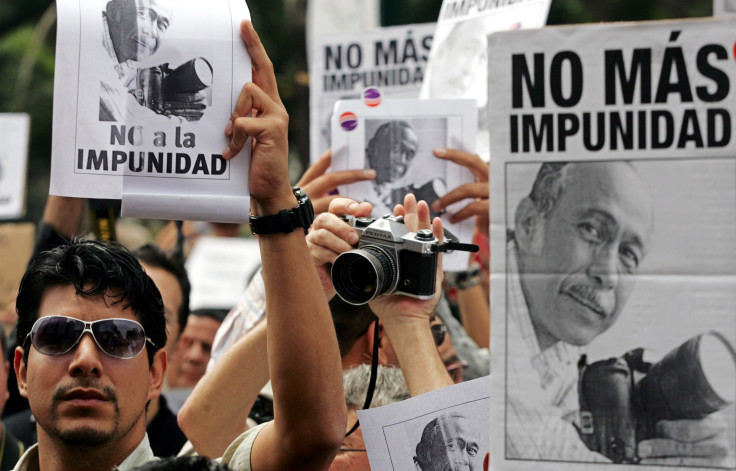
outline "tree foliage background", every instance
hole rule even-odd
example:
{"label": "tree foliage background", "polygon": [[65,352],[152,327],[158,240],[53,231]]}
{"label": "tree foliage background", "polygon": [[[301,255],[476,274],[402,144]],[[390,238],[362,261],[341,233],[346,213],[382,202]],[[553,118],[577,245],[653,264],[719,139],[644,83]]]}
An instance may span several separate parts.
{"label": "tree foliage background", "polygon": [[[0,0],[0,112],[28,112],[31,116],[31,133],[29,157],[27,212],[22,220],[35,222],[40,219],[48,190],[50,164],[53,80],[55,40],[55,7],[51,0]],[[280,92],[291,118],[290,138],[292,178],[297,179],[309,161],[309,96],[305,41],[305,13],[307,0],[247,0],[254,23],[267,49],[276,69]],[[548,21],[550,25],[612,21],[631,21],[710,16],[712,12],[712,0],[693,0],[686,2],[679,0],[553,0]],[[381,19],[383,25],[431,22],[437,20],[442,0],[381,0]]]}

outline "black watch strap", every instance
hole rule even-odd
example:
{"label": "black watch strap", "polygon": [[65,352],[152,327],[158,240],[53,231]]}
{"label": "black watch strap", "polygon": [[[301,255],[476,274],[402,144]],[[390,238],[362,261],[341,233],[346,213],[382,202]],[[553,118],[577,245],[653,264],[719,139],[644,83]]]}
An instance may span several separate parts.
{"label": "black watch strap", "polygon": [[314,213],[313,206],[310,199],[304,191],[297,187],[293,187],[292,190],[298,202],[297,207],[287,210],[282,210],[273,215],[263,216],[249,216],[249,222],[252,234],[290,233],[295,229],[301,227],[306,234],[314,218]]}

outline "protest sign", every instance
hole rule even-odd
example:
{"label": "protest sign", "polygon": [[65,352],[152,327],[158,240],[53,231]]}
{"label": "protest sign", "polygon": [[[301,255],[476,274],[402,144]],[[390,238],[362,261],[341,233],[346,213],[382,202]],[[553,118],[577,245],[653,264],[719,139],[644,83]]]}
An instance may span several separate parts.
{"label": "protest sign", "polygon": [[591,462],[611,462],[665,470],[665,466],[734,468],[736,377],[736,230],[736,143],[732,130],[736,107],[733,21],[696,20],[548,28],[541,30],[496,33],[489,38],[489,71],[491,148],[491,304],[494,310],[492,334],[492,404],[491,456],[493,469],[588,470]]}
{"label": "protest sign", "polygon": [[313,54],[315,39],[321,36],[332,35],[339,33],[354,33],[380,27],[380,0],[355,0],[348,2],[341,0],[308,0],[306,8],[306,27],[308,63],[312,63],[310,59]]}
{"label": "protest sign", "polygon": [[25,210],[25,196],[27,176],[28,146],[30,127],[30,115],[23,113],[1,113],[0,118],[0,219],[10,219],[17,218],[23,215]]}
{"label": "protest sign", "polygon": [[229,309],[235,306],[238,300],[245,290],[250,278],[260,264],[260,252],[257,240],[253,238],[236,238],[214,237],[205,236],[198,239],[187,259],[186,266],[191,286],[190,303],[190,309],[208,308]]}
{"label": "protest sign", "polygon": [[[363,100],[341,100],[336,103],[332,119],[333,150],[332,170],[372,168],[377,171],[375,179],[338,187],[340,194],[373,204],[373,217],[379,217],[392,212],[395,204],[403,204],[404,195],[411,193],[430,204],[451,190],[463,184],[475,181],[471,172],[466,168],[449,161],[439,159],[433,155],[433,148],[448,148],[468,151],[472,147],[476,130],[476,116],[473,100],[382,99],[367,89]],[[463,242],[471,242],[474,221],[470,219],[459,223],[450,223],[444,220],[446,227]],[[454,252],[444,257],[444,269],[457,271],[467,269],[468,256],[467,252]],[[446,211],[452,214],[467,204],[461,201],[448,207]],[[431,211],[432,217],[442,215]]]}
{"label": "protest sign", "polygon": [[440,12],[427,67],[426,76],[421,89],[420,98],[470,98],[476,100],[478,109],[478,134],[473,152],[481,156],[485,161],[489,161],[489,130],[487,122],[488,104],[486,85],[487,81],[487,67],[486,35],[498,31],[537,28],[545,26],[551,0],[533,0],[511,1],[483,0],[476,1],[458,0],[444,0]]}
{"label": "protest sign", "polygon": [[357,411],[371,468],[377,470],[402,470],[465,469],[480,470],[489,448],[490,377],[485,377],[426,393],[397,403],[371,409]]}
{"label": "protest sign", "polygon": [[34,225],[30,223],[14,224],[6,223],[0,225],[0,260],[3,260],[0,264],[0,311],[6,308],[15,297],[20,282],[32,253],[34,244]]}
{"label": "protest sign", "polygon": [[714,16],[718,17],[731,16],[736,15],[736,2],[733,0],[713,0],[713,12]]}
{"label": "protest sign", "polygon": [[[220,155],[228,143],[223,131],[243,85],[250,80],[251,64],[240,36],[240,22],[250,16],[245,2],[236,0],[215,0],[204,3],[194,0],[159,0],[144,4],[130,0],[118,1],[103,0],[85,1],[62,0],[57,2],[58,20],[54,99],[51,194],[92,198],[123,199],[123,216],[200,219],[225,222],[247,220],[248,202],[247,180],[248,154],[226,162]],[[243,154],[250,152],[246,144]]]}
{"label": "protest sign", "polygon": [[342,99],[358,99],[367,87],[379,88],[384,98],[417,98],[424,75],[424,69],[432,42],[434,23],[377,28],[360,32],[353,31],[348,34],[322,36],[315,39],[310,67],[310,158],[313,163],[331,146],[330,120],[335,102]]}

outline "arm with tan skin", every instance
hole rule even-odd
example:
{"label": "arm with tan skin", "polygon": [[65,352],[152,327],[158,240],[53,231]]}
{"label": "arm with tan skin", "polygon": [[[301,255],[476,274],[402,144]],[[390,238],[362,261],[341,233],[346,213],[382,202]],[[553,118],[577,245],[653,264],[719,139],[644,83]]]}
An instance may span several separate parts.
{"label": "arm with tan skin", "polygon": [[[346,419],[339,351],[329,310],[317,272],[313,267],[303,231],[296,231],[259,236],[266,292],[268,363],[274,395],[274,421],[265,426],[255,440],[251,454],[252,469],[256,471],[290,469],[327,469],[344,438]],[[231,158],[239,152],[249,136],[253,138],[249,177],[252,210],[256,216],[272,215],[297,205],[288,180],[288,116],[279,97],[272,64],[251,24],[244,21],[241,32],[253,64],[253,82],[245,85],[225,131],[231,140],[222,157]]]}
{"label": "arm with tan skin", "polygon": [[[434,154],[437,158],[450,161],[469,169],[476,178],[476,182],[464,184],[452,190],[434,202],[432,206],[434,211],[440,211],[457,202],[469,200],[467,204],[455,213],[449,216],[449,220],[454,224],[475,216],[476,226],[475,230],[487,236],[489,235],[489,166],[477,155],[455,149],[435,149]],[[467,333],[480,348],[488,348],[490,344],[490,311],[489,300],[483,287],[485,280],[480,284],[465,290],[458,290],[458,301],[462,323]]]}
{"label": "arm with tan skin", "polygon": [[[453,384],[438,353],[431,333],[429,320],[439,299],[442,271],[440,262],[437,275],[437,295],[431,300],[420,300],[401,295],[389,296],[380,296],[371,303],[371,308],[381,321],[395,351],[404,374],[412,396]],[[353,228],[343,222],[338,216],[346,214],[359,215],[370,214],[370,204],[360,203],[344,198],[338,198],[331,202],[328,213],[321,214],[315,221],[308,237],[308,243],[314,262],[326,283],[324,287],[330,297],[334,292],[327,269],[339,254],[351,249],[358,240],[357,234]],[[411,231],[433,227],[436,238],[441,239],[443,231],[441,222],[437,217],[431,226],[429,208],[425,202],[417,203],[414,195],[407,195],[404,206],[396,206],[395,215],[404,215],[407,226]]]}
{"label": "arm with tan skin", "polygon": [[178,424],[198,453],[204,456],[215,457],[221,456],[229,444],[239,435],[247,429],[246,419],[260,391],[269,379],[266,332],[267,327],[265,319],[245,336],[237,341],[205,375],[198,383],[178,414]]}

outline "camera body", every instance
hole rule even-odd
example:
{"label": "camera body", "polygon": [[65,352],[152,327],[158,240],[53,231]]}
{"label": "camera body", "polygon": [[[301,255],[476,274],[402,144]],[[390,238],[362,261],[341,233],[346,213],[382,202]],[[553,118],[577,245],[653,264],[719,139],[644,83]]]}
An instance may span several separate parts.
{"label": "camera body", "polygon": [[208,60],[202,57],[190,60],[173,69],[166,63],[160,65],[138,70],[136,75],[135,98],[139,104],[148,108],[159,114],[170,114],[179,115],[191,121],[196,121],[195,117],[201,117],[201,110],[207,108],[199,94],[210,87],[213,81],[213,72],[212,67]]}
{"label": "camera body", "polygon": [[431,230],[425,229],[415,233],[408,230],[401,217],[388,216],[378,219],[343,216],[343,220],[354,228],[360,236],[357,248],[340,254],[333,264],[331,272],[332,281],[337,293],[345,302],[355,305],[365,304],[378,295],[402,294],[421,299],[431,299],[435,294],[435,288],[439,242],[434,236]]}
{"label": "camera body", "polygon": [[657,423],[662,420],[699,420],[726,407],[734,401],[736,377],[736,354],[728,341],[718,332],[706,332],[690,339],[670,352],[661,360],[654,364],[644,361],[644,350],[640,348],[629,351],[623,357],[606,359],[587,365],[584,355],[579,364],[579,384],[580,420],[579,433],[588,448],[606,456],[616,463],[638,463],[640,459],[637,454],[637,444],[643,440],[657,438]]}

